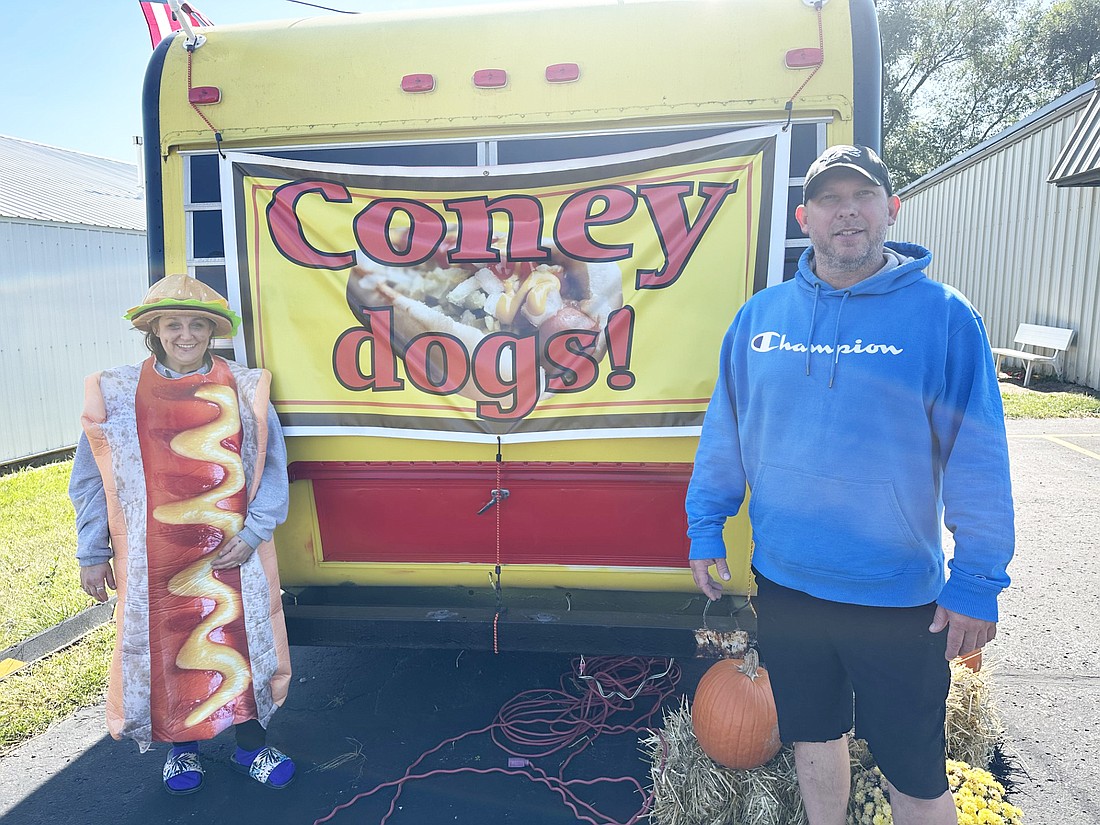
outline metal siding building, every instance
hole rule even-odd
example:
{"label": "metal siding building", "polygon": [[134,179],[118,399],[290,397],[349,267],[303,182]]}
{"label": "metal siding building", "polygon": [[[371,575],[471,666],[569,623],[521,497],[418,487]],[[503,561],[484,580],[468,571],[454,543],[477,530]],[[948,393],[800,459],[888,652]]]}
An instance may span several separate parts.
{"label": "metal siding building", "polygon": [[900,193],[903,205],[891,238],[912,240],[933,250],[930,276],[957,288],[971,300],[985,320],[993,346],[1011,346],[1018,325],[1023,322],[1075,329],[1076,334],[1064,360],[1065,380],[1100,390],[1100,186],[1057,187],[1046,181],[1094,94],[1095,80],[1052,102],[1029,117],[904,188]]}
{"label": "metal siding building", "polygon": [[138,302],[148,285],[144,207],[137,166],[0,136],[0,367],[5,381],[0,397],[0,465],[74,446],[79,435],[84,376],[106,367],[138,361],[146,354],[141,337],[121,316],[128,307]]}

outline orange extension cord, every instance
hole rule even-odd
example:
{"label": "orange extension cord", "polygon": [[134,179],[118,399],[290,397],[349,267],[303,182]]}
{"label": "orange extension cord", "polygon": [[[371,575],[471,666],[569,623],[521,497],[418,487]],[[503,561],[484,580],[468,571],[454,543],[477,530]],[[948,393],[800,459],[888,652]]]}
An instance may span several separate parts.
{"label": "orange extension cord", "polygon": [[[313,825],[321,825],[357,802],[389,788],[397,788],[385,814],[378,823],[384,825],[392,815],[406,783],[442,775],[467,774],[501,774],[526,778],[553,790],[579,821],[599,825],[634,825],[649,813],[652,797],[633,776],[564,779],[565,770],[572,760],[603,734],[641,733],[652,731],[653,720],[667,700],[674,695],[681,673],[674,660],[655,660],[636,657],[583,657],[573,660],[571,673],[561,676],[560,690],[538,689],[521,692],[503,705],[491,725],[446,740],[420,755],[397,780],[385,782],[342,803]],[[507,767],[432,769],[414,772],[426,758],[452,743],[486,733],[507,757]],[[602,813],[577,795],[579,789],[592,786],[627,783],[644,802],[624,823]],[[550,774],[535,763],[567,747],[573,751],[561,762],[556,774]],[[612,718],[623,715],[621,722]]]}

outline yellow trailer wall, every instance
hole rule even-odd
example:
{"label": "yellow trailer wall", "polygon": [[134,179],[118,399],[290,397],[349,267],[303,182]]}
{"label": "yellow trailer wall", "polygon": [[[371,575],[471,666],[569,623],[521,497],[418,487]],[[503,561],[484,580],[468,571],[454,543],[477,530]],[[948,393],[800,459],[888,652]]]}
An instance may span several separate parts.
{"label": "yellow trailer wall", "polygon": [[[826,122],[829,143],[850,142],[853,134],[853,47],[848,3],[832,0],[819,13],[799,0],[629,0],[625,2],[534,3],[449,10],[328,17],[204,30],[205,43],[189,54],[180,34],[166,47],[160,74],[150,73],[146,93],[158,98],[158,144],[160,191],[163,204],[164,271],[185,271],[189,265],[185,209],[185,155],[215,149],[213,126],[221,136],[223,149],[259,152],[269,148],[482,140],[529,135],[571,135],[619,130],[783,122],[789,112],[796,119]],[[285,586],[340,583],[484,586],[490,566],[482,564],[352,563],[322,562],[312,482],[292,483],[290,519],[276,534]],[[435,442],[403,438],[302,436],[288,439],[291,462],[492,462],[495,451],[484,444]],[[505,461],[684,463],[693,460],[695,438],[675,437],[537,442],[508,445]],[[508,581],[518,586],[690,591],[695,588],[686,569],[536,565],[508,568]],[[751,585],[747,518],[731,519],[727,532],[734,592],[747,593]],[[819,68],[784,68],[785,53],[819,45],[819,20],[825,60]],[[221,102],[193,107],[187,103],[188,71],[193,85],[219,88]],[[504,88],[476,88],[470,78],[483,69],[504,69],[508,79]],[[426,93],[402,92],[401,79],[410,74],[432,74],[436,88]],[[547,66],[577,63],[580,79],[569,83],[548,83]]]}

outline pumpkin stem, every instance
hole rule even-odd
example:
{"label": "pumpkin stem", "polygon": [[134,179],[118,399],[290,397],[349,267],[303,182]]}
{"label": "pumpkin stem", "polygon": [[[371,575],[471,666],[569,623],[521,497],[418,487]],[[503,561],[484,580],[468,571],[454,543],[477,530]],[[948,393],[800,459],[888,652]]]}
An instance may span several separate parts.
{"label": "pumpkin stem", "polygon": [[759,655],[757,650],[753,648],[749,648],[746,652],[743,662],[738,668],[741,673],[748,677],[751,681],[755,681],[758,677],[759,659]]}

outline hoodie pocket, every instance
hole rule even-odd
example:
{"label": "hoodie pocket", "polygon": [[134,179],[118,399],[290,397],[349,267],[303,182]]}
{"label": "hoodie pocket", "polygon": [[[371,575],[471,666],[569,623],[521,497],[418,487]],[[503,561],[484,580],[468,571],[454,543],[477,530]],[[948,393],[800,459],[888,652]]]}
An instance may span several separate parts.
{"label": "hoodie pocket", "polygon": [[756,550],[773,563],[794,570],[815,571],[849,579],[875,579],[928,565],[919,563],[921,546],[904,515],[892,480],[888,478],[849,478],[819,475],[792,468],[763,464],[752,488],[749,509]]}

